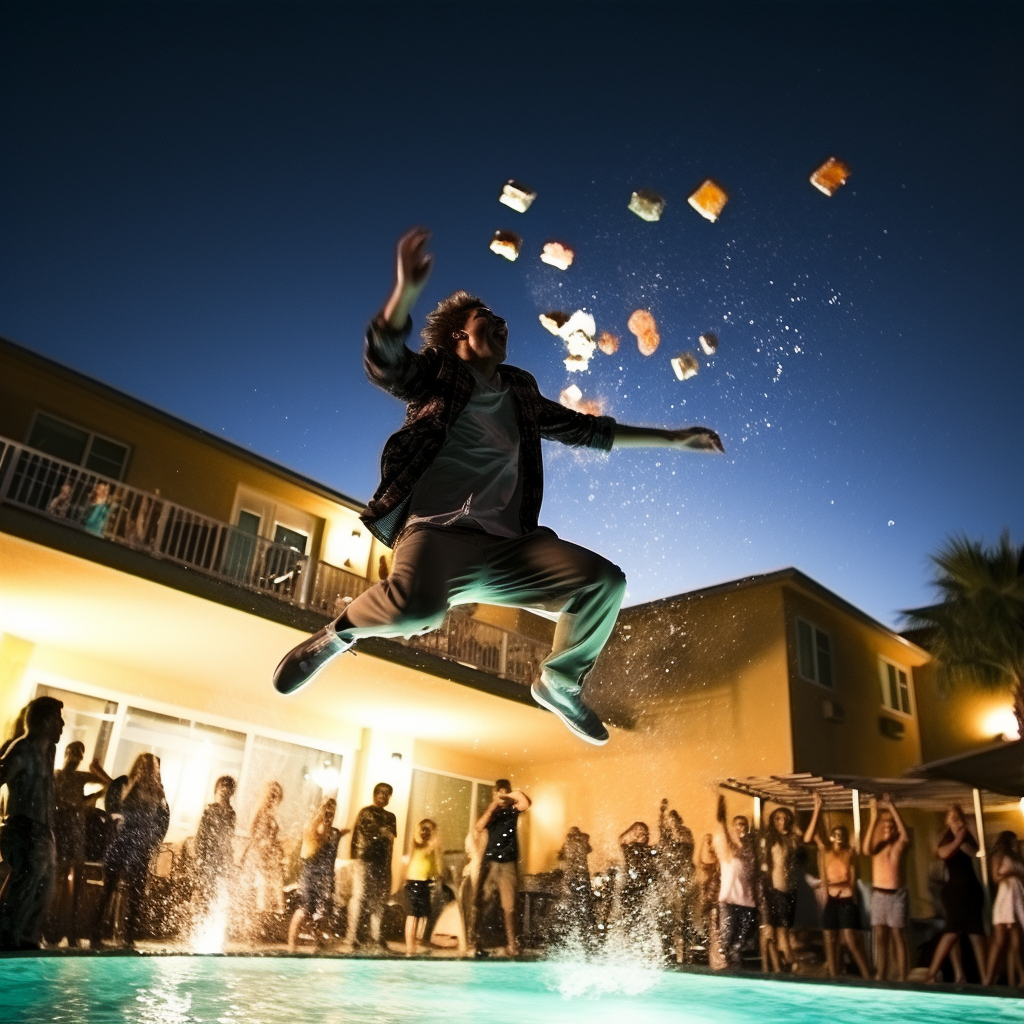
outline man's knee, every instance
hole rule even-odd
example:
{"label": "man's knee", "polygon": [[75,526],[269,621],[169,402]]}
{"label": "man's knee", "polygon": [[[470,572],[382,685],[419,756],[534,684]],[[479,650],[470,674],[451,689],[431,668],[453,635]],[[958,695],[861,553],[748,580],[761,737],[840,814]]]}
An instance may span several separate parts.
{"label": "man's knee", "polygon": [[396,622],[406,627],[409,632],[428,632],[441,626],[448,610],[448,592],[438,587],[428,580],[415,580],[406,585],[397,581],[389,581],[388,596],[395,610],[397,618]]}

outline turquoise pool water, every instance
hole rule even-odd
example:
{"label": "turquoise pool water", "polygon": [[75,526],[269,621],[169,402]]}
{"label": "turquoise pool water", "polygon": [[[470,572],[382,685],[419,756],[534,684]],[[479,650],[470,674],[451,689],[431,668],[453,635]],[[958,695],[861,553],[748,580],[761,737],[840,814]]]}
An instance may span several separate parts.
{"label": "turquoise pool water", "polygon": [[0,1020],[5,1024],[236,1024],[406,1024],[559,1024],[570,1021],[591,1024],[854,1024],[999,1024],[1024,1021],[1024,1001],[936,992],[916,992],[692,975],[599,964],[433,962],[380,960],[159,956],[130,958],[118,957],[14,958],[0,961]]}

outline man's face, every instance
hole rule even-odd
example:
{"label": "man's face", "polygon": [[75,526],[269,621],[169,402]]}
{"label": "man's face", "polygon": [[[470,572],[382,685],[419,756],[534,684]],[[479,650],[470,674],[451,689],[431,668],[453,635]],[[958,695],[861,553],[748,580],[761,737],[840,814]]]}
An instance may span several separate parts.
{"label": "man's face", "polygon": [[737,842],[741,842],[747,835],[749,830],[749,826],[745,817],[738,817],[733,820],[732,826],[733,836]]}
{"label": "man's face", "polygon": [[510,790],[503,787],[495,789],[495,794],[499,801],[503,803],[508,803],[510,800]]}
{"label": "man's face", "polygon": [[885,842],[895,839],[897,830],[892,817],[887,814],[883,814],[879,820],[879,832],[881,840]]}
{"label": "man's face", "polygon": [[773,815],[772,819],[773,825],[776,831],[783,835],[787,834],[789,830],[788,827],[789,822],[788,817],[784,811],[778,810]]}
{"label": "man's face", "polygon": [[60,712],[55,712],[46,719],[47,725],[47,734],[49,741],[55,744],[58,743],[65,724],[64,720]]}
{"label": "man's face", "polygon": [[64,763],[66,768],[70,770],[75,770],[81,763],[84,758],[84,749],[80,744],[73,742],[68,745],[65,751]]}
{"label": "man's face", "polygon": [[508,334],[506,321],[486,307],[481,306],[469,311],[463,330],[467,337],[459,342],[460,347],[465,346],[472,355],[481,358],[494,358],[501,362],[506,358]]}
{"label": "man's face", "polygon": [[376,806],[383,809],[387,806],[390,800],[391,793],[388,789],[381,787],[374,791],[373,801]]}

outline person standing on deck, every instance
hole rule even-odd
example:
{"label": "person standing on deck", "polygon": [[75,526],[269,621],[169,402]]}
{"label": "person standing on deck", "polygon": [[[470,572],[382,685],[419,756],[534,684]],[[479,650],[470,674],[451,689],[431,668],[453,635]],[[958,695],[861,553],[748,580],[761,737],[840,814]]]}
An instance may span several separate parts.
{"label": "person standing on deck", "polygon": [[543,491],[541,438],[600,449],[647,446],[707,452],[724,451],[719,435],[704,427],[665,429],[626,426],[609,417],[582,414],[543,397],[530,373],[506,364],[508,325],[478,298],[460,290],[444,300],[428,315],[419,354],[407,348],[412,309],[428,279],[433,259],[426,251],[428,231],[416,227],[398,241],[395,286],[384,308],[368,325],[363,364],[370,381],[408,404],[405,425],[387,441],[382,458],[382,481],[361,518],[373,535],[395,550],[391,575],[354,599],[339,617],[289,652],[274,671],[274,686],[287,695],[306,685],[333,659],[367,636],[410,636],[436,630],[453,604],[480,603],[528,608],[558,618],[552,650],[531,690],[534,699],[585,741],[601,745],[609,739],[604,724],[582,699],[583,683],[611,633],[625,589],[623,571],[603,557],[561,539],[538,523]]}
{"label": "person standing on deck", "polygon": [[909,916],[909,894],[905,881],[904,859],[910,844],[909,833],[891,798],[886,794],[881,801],[871,800],[870,818],[863,842],[864,851],[872,858],[872,881],[871,920],[874,937],[876,980],[887,981],[889,939],[894,947],[898,981],[907,981],[909,961],[906,930]]}
{"label": "person standing on deck", "polygon": [[373,803],[360,809],[352,830],[351,853],[353,864],[353,888],[348,910],[345,944],[353,948],[358,944],[360,923],[364,915],[369,915],[371,940],[382,947],[381,922],[385,906],[391,891],[391,868],[393,845],[397,835],[397,817],[386,809],[394,789],[389,783],[381,782],[374,786]]}
{"label": "person standing on deck", "polygon": [[497,890],[503,914],[507,954],[515,957],[519,951],[516,926],[516,903],[518,892],[518,817],[531,807],[531,799],[519,790],[513,790],[508,779],[498,779],[495,784],[493,800],[476,824],[475,830],[481,836],[486,832],[487,842],[480,870],[479,880],[474,898],[473,921],[468,931],[478,957],[487,956],[481,942],[482,910],[490,894]]}

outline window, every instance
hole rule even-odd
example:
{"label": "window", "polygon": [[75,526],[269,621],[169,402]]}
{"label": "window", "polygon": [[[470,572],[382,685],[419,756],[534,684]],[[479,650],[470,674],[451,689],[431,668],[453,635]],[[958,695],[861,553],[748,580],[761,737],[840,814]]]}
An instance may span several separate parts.
{"label": "window", "polygon": [[63,764],[64,752],[68,744],[75,741],[83,742],[85,748],[85,756],[82,770],[86,770],[93,758],[103,763],[106,757],[113,727],[117,717],[118,703],[100,698],[87,696],[55,687],[41,684],[36,689],[36,696],[51,696],[63,702],[62,715],[66,723],[56,751],[56,765],[59,769]]}
{"label": "window", "polygon": [[263,736],[257,734],[253,741],[242,790],[237,804],[239,831],[247,833],[255,812],[263,798],[268,784],[275,781],[282,786],[283,798],[275,813],[284,835],[299,835],[322,800],[329,796],[337,797],[341,775],[342,755]]}
{"label": "window", "polygon": [[42,412],[37,412],[27,440],[27,445],[61,460],[79,465],[101,475],[120,480],[126,466],[129,450],[127,446],[106,438]]}
{"label": "window", "polygon": [[85,765],[95,756],[114,778],[128,772],[138,753],[153,752],[160,758],[162,782],[172,815],[167,840],[175,843],[195,834],[204,806],[213,800],[216,778],[225,774],[233,776],[239,784],[234,804],[238,813],[237,832],[246,836],[253,816],[270,782],[277,781],[283,788],[283,799],[276,812],[283,836],[298,836],[324,797],[338,795],[342,785],[343,754],[296,742],[258,734],[241,723],[235,729],[194,720],[191,710],[163,707],[166,713],[120,704],[101,695],[88,695],[39,683],[34,694],[54,696],[64,703],[63,714],[66,724],[57,753],[57,766],[61,764],[66,743],[80,739],[86,746]]}
{"label": "window", "polygon": [[804,678],[830,688],[834,686],[832,667],[832,655],[829,635],[801,619],[797,619],[797,632],[798,662],[800,675]]}
{"label": "window", "polygon": [[115,777],[128,773],[136,757],[143,752],[155,753],[160,759],[161,778],[171,813],[169,839],[174,840],[194,833],[206,803],[211,799],[216,778],[227,773],[239,781],[246,738],[244,733],[142,709],[130,707],[127,711],[110,774]]}
{"label": "window", "polygon": [[414,829],[421,819],[430,818],[437,823],[445,854],[463,854],[465,839],[471,827],[488,806],[492,798],[493,784],[424,770],[413,769],[405,848],[410,849]]}
{"label": "window", "polygon": [[883,705],[889,709],[908,716],[912,715],[911,706],[910,683],[909,671],[902,667],[884,659],[880,659],[880,674]]}

